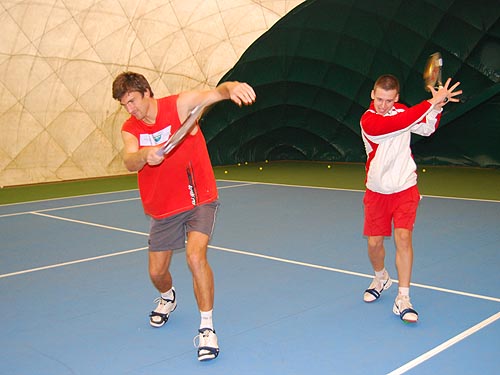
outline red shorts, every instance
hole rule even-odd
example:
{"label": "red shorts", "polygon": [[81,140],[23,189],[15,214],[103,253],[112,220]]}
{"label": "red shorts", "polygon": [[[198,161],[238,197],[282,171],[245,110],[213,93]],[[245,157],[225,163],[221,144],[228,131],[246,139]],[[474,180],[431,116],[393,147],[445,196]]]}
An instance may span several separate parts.
{"label": "red shorts", "polygon": [[367,189],[363,198],[365,217],[363,234],[366,236],[392,236],[392,222],[394,222],[394,228],[401,228],[413,230],[418,206],[421,197],[416,185],[400,192],[391,194],[385,194],[377,193]]}

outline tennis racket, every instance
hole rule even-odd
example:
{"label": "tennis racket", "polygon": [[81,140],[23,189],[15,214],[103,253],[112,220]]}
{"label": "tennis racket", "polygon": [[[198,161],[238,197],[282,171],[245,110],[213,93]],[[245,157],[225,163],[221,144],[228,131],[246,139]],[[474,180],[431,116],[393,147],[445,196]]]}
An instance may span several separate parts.
{"label": "tennis racket", "polygon": [[443,60],[440,53],[436,52],[429,56],[427,60],[423,74],[423,77],[426,91],[430,91],[429,86],[433,87],[437,90],[443,86],[442,81],[442,74]]}
{"label": "tennis racket", "polygon": [[186,120],[182,123],[180,127],[157,152],[159,156],[168,154],[177,146],[181,143],[194,127],[201,111],[203,109],[203,105],[199,104],[190,111]]}

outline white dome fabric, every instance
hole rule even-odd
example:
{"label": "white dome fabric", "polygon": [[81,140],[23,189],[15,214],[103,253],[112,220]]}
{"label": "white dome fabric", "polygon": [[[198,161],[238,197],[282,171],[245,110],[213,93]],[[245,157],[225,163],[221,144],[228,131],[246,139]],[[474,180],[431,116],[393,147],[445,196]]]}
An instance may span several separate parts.
{"label": "white dome fabric", "polygon": [[265,32],[280,18],[303,1],[295,0],[105,0],[42,0],[34,1],[2,0],[0,7],[0,121],[2,135],[0,139],[0,185],[4,186],[114,175],[127,173],[121,159],[122,146],[120,128],[127,114],[111,96],[111,85],[115,76],[125,70],[139,71],[148,78],[156,95],[161,96],[189,89],[214,87],[220,79],[237,61],[250,44]]}

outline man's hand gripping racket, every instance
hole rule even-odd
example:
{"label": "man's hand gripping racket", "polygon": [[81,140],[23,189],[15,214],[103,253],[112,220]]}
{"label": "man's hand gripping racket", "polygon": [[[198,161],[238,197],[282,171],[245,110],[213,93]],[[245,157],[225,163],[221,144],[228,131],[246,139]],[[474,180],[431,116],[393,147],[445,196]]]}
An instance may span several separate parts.
{"label": "man's hand gripping racket", "polygon": [[193,129],[195,125],[204,106],[201,104],[199,104],[190,111],[187,118],[181,125],[179,129],[170,137],[166,143],[157,150],[157,155],[160,156],[166,155],[171,152],[174,148],[180,144],[184,139]]}

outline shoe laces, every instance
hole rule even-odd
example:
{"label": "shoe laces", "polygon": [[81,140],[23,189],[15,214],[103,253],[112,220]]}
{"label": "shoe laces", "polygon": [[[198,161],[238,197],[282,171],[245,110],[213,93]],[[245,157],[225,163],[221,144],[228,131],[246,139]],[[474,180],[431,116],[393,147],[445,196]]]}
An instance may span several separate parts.
{"label": "shoe laces", "polygon": [[159,303],[157,304],[165,305],[169,302],[174,302],[171,300],[167,300],[163,298],[160,296],[161,297],[157,297],[154,301],[154,303]]}
{"label": "shoe laces", "polygon": [[373,278],[372,282],[369,287],[371,289],[375,289],[380,292],[384,289],[385,284],[388,282],[388,278],[386,279],[380,279],[376,277],[374,278]]}
{"label": "shoe laces", "polygon": [[197,348],[206,346],[209,347],[217,347],[215,332],[208,328],[199,331],[200,333],[193,338],[193,345]]}
{"label": "shoe laces", "polygon": [[399,295],[397,298],[396,302],[398,306],[399,309],[402,310],[409,308],[413,308],[413,307],[410,301],[410,297],[408,296],[403,295]]}
{"label": "shoe laces", "polygon": [[165,313],[169,311],[166,310],[169,310],[170,306],[167,305],[171,303],[171,307],[174,304],[175,300],[165,299],[160,296],[155,299],[153,302],[158,304],[157,309],[156,307],[155,312]]}

